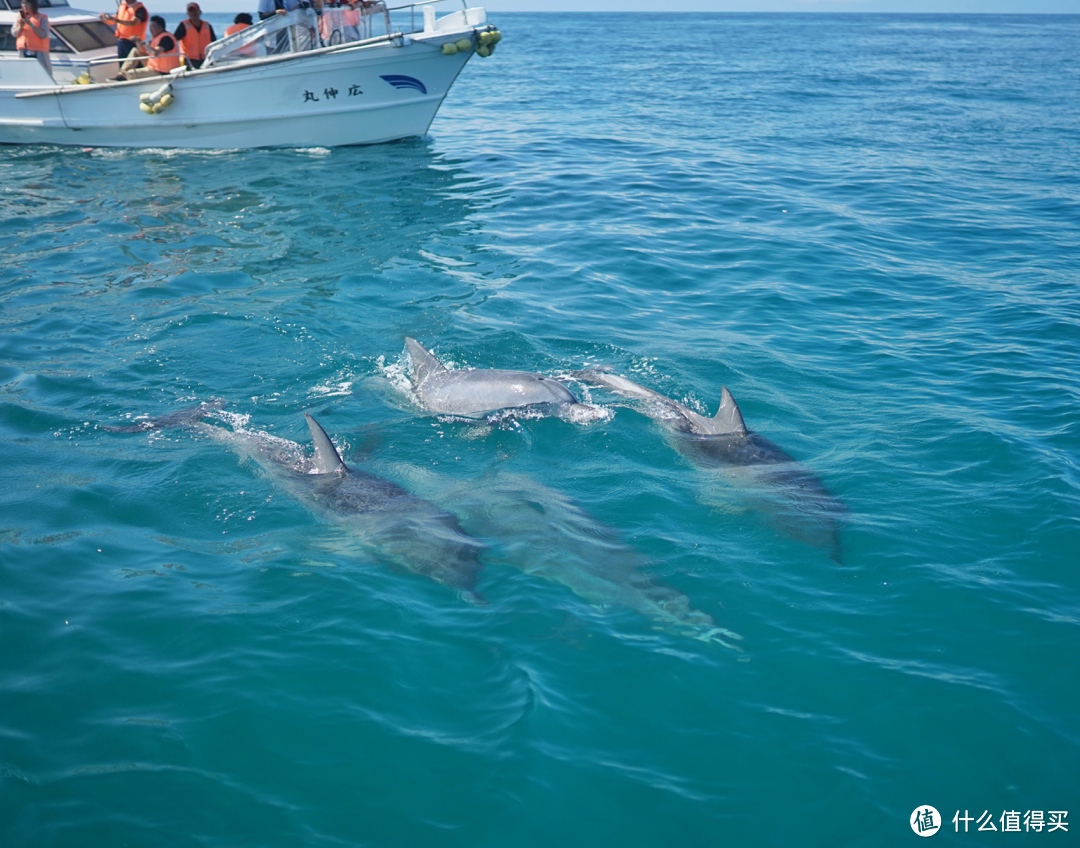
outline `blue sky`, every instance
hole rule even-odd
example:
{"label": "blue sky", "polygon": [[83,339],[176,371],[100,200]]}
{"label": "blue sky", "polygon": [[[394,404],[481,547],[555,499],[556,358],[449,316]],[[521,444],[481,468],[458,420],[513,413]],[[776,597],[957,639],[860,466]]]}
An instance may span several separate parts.
{"label": "blue sky", "polygon": [[[754,12],[837,12],[940,13],[1080,13],[1080,0],[485,0],[470,0],[469,5],[483,5],[494,15],[501,11],[678,11]],[[254,11],[258,0],[198,0],[204,12],[223,12]],[[144,0],[152,12],[176,14],[184,8],[187,0]],[[98,11],[113,11],[116,7],[116,0],[69,0],[73,6]],[[447,0],[435,8],[448,11],[462,7],[454,0]],[[388,5],[403,5],[407,0],[392,0]]]}

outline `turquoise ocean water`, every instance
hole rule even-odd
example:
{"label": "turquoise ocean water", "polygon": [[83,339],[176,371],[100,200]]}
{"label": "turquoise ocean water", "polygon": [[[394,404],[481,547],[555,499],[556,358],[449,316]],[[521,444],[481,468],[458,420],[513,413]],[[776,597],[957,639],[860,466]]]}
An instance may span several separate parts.
{"label": "turquoise ocean water", "polygon": [[[911,812],[932,804],[945,820],[936,844],[1074,845],[1080,825],[1080,306],[1080,16],[492,15],[506,36],[492,59],[470,61],[426,137],[372,148],[217,152],[3,148],[0,166],[0,846],[558,846],[562,847],[912,845]],[[554,376],[600,364],[710,415],[727,385],[750,426],[798,460],[844,507],[840,559],[779,519],[763,481],[698,464],[639,404],[570,380],[590,414],[456,421],[422,412],[406,381],[404,337],[416,337],[451,366],[527,369]],[[483,544],[477,606],[303,499],[296,481],[256,462],[259,445],[297,457],[310,443],[302,412],[317,416],[352,466],[388,478],[450,513]],[[633,608],[663,587],[740,636],[739,650],[700,641]],[[226,404],[200,427],[134,433],[106,430],[220,397]],[[1030,829],[1032,812],[1068,821],[1068,830]]]}

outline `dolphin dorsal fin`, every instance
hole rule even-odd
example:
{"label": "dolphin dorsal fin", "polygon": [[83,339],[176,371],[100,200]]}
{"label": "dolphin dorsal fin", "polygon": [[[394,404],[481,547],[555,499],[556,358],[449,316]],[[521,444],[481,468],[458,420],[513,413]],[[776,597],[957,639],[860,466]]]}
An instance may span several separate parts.
{"label": "dolphin dorsal fin", "polygon": [[412,379],[414,386],[418,386],[427,380],[430,376],[447,371],[444,365],[437,360],[429,351],[412,338],[406,337],[405,341],[412,363]]}
{"label": "dolphin dorsal fin", "polygon": [[321,425],[309,414],[305,413],[306,418],[313,441],[315,463],[317,472],[321,474],[329,474],[348,470],[340,455]]}
{"label": "dolphin dorsal fin", "polygon": [[713,419],[714,433],[719,434],[732,434],[745,435],[747,432],[740,409],[726,386],[722,386],[720,407]]}

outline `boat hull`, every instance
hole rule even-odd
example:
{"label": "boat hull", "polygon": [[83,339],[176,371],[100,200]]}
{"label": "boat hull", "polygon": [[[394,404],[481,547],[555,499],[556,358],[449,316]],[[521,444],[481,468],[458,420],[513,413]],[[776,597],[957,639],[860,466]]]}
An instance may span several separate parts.
{"label": "boat hull", "polygon": [[[350,44],[299,54],[266,58],[146,80],[86,86],[70,86],[29,93],[24,89],[0,89],[0,143],[127,147],[233,148],[336,146],[370,144],[425,134],[455,78],[473,51],[445,55],[438,44],[405,36],[375,44]],[[170,79],[174,101],[158,115],[140,111],[140,95],[156,91]]]}

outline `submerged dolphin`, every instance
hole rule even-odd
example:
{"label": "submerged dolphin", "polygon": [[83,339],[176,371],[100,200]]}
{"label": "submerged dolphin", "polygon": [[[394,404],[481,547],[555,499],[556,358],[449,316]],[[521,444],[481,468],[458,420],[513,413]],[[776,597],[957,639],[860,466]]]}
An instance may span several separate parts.
{"label": "submerged dolphin", "polygon": [[200,420],[222,405],[217,401],[154,419],[146,419],[131,427],[107,427],[114,432],[133,432],[188,426],[256,460],[278,483],[320,515],[348,529],[374,556],[459,590],[466,599],[476,603],[486,603],[475,592],[476,579],[482,567],[478,556],[484,545],[461,528],[455,516],[385,478],[347,466],[320,424],[310,415],[304,413],[315,449],[310,457],[297,443],[269,435],[242,430],[232,430],[204,423]]}
{"label": "submerged dolphin", "polygon": [[739,650],[734,641],[744,638],[719,624],[709,613],[692,607],[690,599],[680,590],[645,573],[646,557],[622,540],[618,532],[598,521],[565,495],[551,489],[526,476],[503,471],[459,484],[450,495],[465,527],[492,542],[489,560],[518,568],[527,574],[560,584],[591,605],[603,609],[628,608],[652,620],[656,629]]}
{"label": "submerged dolphin", "polygon": [[478,417],[504,409],[548,405],[578,405],[577,397],[564,385],[553,379],[531,372],[489,369],[449,370],[413,338],[405,338],[412,365],[410,380],[422,405],[431,412],[468,417]]}
{"label": "submerged dolphin", "polygon": [[794,458],[768,439],[746,428],[741,412],[727,387],[722,387],[720,405],[715,417],[709,418],[668,397],[603,369],[588,369],[572,375],[583,382],[605,387],[619,394],[650,402],[643,412],[660,421],[674,433],[676,449],[701,467],[734,469],[756,490],[751,500],[753,506],[767,515],[778,528],[790,536],[826,550],[837,563],[841,562],[839,528],[847,510],[829,491],[819,478],[801,467]]}

